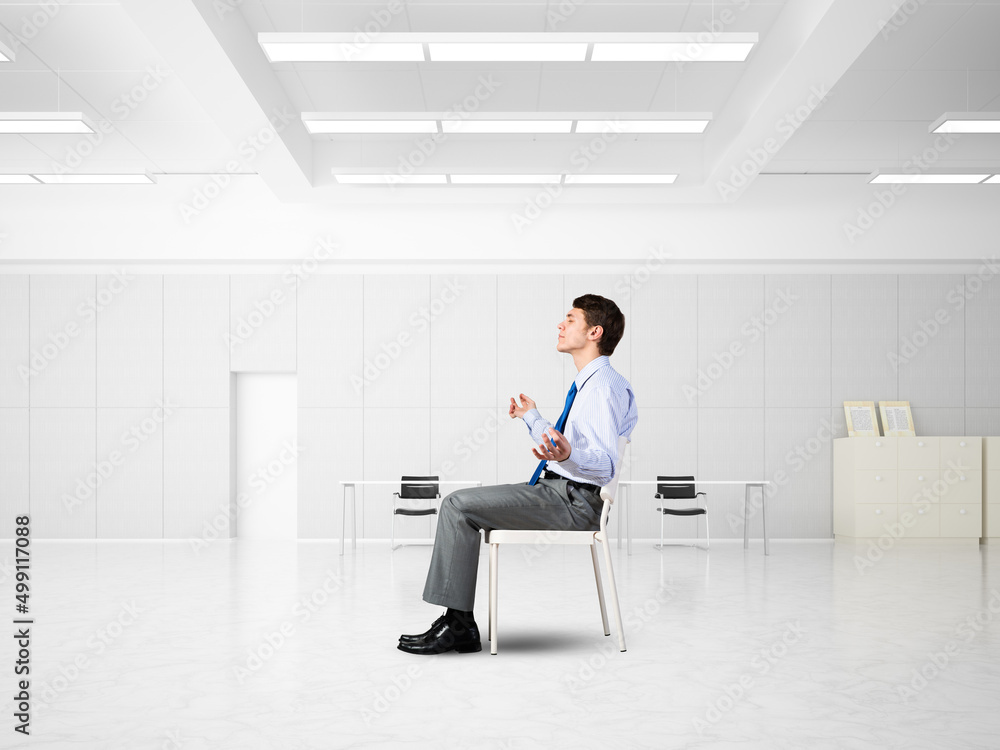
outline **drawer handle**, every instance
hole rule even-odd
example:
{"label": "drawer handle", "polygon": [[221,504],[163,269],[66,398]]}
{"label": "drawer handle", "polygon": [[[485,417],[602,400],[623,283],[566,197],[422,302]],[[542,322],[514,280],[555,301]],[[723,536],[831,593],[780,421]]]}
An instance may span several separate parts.
{"label": "drawer handle", "polygon": [[921,442],[918,442],[918,447],[924,447],[924,445],[925,445],[923,441],[919,441]]}
{"label": "drawer handle", "polygon": [[882,477],[880,475],[876,475],[878,476],[875,476],[875,481],[882,481]]}
{"label": "drawer handle", "polygon": [[959,513],[963,515],[966,514],[966,509],[960,509]]}
{"label": "drawer handle", "polygon": [[875,512],[876,515],[880,515],[882,512],[882,510],[880,509],[876,509]]}
{"label": "drawer handle", "polygon": [[918,477],[918,481],[924,481],[925,477],[923,475],[919,475]]}
{"label": "drawer handle", "polygon": [[875,444],[876,447],[881,447],[881,445],[882,445],[880,441],[876,441]]}
{"label": "drawer handle", "polygon": [[967,445],[965,441],[960,441],[960,447],[966,447],[966,445]]}

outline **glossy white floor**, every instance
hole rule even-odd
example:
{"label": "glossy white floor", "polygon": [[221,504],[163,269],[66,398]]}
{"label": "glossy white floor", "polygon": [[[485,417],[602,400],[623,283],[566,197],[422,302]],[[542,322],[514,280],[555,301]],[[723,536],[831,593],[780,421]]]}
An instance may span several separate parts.
{"label": "glossy white floor", "polygon": [[[491,657],[486,639],[488,554],[482,554],[476,615],[484,631],[483,653],[418,657],[396,650],[398,633],[423,631],[441,610],[420,600],[430,549],[370,543],[339,558],[337,543],[214,542],[197,554],[184,542],[34,542],[32,585],[34,699],[31,746],[37,748],[582,748],[738,747],[743,748],[997,748],[1000,739],[1000,557],[989,547],[892,548],[870,566],[865,546],[774,541],[766,559],[757,540],[746,554],[739,543],[715,543],[710,553],[689,548],[656,549],[637,541],[632,556],[613,550],[629,641],[626,654],[602,634],[589,554],[581,548],[505,548],[501,554],[499,654]],[[5,682],[3,746],[12,746],[12,638],[0,638]],[[0,589],[3,601],[13,601],[13,581],[8,569]]]}

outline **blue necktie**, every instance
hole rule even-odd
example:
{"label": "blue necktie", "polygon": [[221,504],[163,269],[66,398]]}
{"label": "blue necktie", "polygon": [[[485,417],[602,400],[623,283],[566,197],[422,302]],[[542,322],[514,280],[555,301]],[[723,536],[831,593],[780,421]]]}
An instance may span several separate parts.
{"label": "blue necktie", "polygon": [[[574,381],[567,395],[565,403],[564,409],[555,426],[555,430],[559,432],[563,432],[568,415],[576,395],[577,391],[576,383]],[[547,459],[542,459],[528,484],[535,485],[547,463]],[[550,440],[546,431],[543,440]]]}

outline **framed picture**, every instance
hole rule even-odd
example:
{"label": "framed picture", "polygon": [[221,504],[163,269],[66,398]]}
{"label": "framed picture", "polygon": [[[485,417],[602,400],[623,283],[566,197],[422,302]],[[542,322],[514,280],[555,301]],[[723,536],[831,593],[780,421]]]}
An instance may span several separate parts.
{"label": "framed picture", "polygon": [[844,405],[847,429],[849,437],[860,436],[879,436],[879,431],[874,401],[845,401]]}
{"label": "framed picture", "polygon": [[883,428],[885,436],[904,436],[911,437],[915,436],[909,401],[880,401],[879,405]]}

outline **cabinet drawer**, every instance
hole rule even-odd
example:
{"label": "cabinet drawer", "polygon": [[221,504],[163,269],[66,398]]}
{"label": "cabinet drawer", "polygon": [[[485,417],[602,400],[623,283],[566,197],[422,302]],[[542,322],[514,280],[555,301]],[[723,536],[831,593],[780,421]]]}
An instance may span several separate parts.
{"label": "cabinet drawer", "polygon": [[936,437],[900,437],[898,445],[898,465],[900,469],[938,469],[941,455],[940,446],[940,439]]}
{"label": "cabinet drawer", "polygon": [[942,503],[976,503],[982,505],[982,471],[950,472],[942,471],[942,478],[947,482],[947,486],[941,498]]}
{"label": "cabinet drawer", "polygon": [[988,503],[996,503],[1000,504],[1000,470],[990,470],[986,479],[986,492],[984,500]]}
{"label": "cabinet drawer", "polygon": [[856,506],[855,511],[855,537],[878,537],[887,532],[887,526],[896,522],[897,518],[897,504],[887,504]]}
{"label": "cabinet drawer", "polygon": [[990,503],[985,506],[987,527],[985,536],[997,538],[1000,538],[1000,503],[996,504]]}
{"label": "cabinet drawer", "polygon": [[977,437],[939,437],[941,447],[940,462],[941,471],[948,467],[969,471],[974,470],[982,470],[982,437]]}
{"label": "cabinet drawer", "polygon": [[903,503],[898,506],[898,514],[899,522],[903,527],[905,536],[917,538],[940,537],[940,510],[939,505],[927,502],[914,504]]}
{"label": "cabinet drawer", "polygon": [[982,506],[978,504],[954,504],[940,506],[940,537],[981,537],[982,521]]}
{"label": "cabinet drawer", "polygon": [[893,470],[868,470],[855,472],[855,498],[857,503],[874,503],[878,502],[893,503],[897,501],[897,472]]}
{"label": "cabinet drawer", "polygon": [[[902,470],[898,472],[898,493],[897,498],[899,503],[915,503],[930,500],[933,496],[933,483],[939,479],[939,472],[935,469],[932,470]],[[928,491],[924,494],[924,489]]]}
{"label": "cabinet drawer", "polygon": [[853,437],[851,441],[858,441],[854,444],[855,456],[855,470],[895,469],[897,465],[897,438]]}

